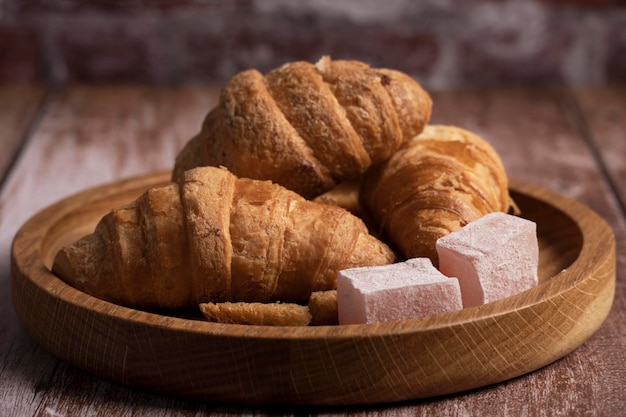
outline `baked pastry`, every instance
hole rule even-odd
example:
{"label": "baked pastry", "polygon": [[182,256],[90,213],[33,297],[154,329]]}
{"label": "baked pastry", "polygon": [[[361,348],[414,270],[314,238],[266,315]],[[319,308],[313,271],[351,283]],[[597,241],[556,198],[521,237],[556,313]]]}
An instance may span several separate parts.
{"label": "baked pastry", "polygon": [[312,293],[308,303],[308,306],[311,317],[310,325],[314,326],[321,325],[334,325],[338,324],[337,290],[328,290],[324,291],[317,291]]}
{"label": "baked pastry", "polygon": [[201,312],[208,321],[223,323],[254,325],[277,326],[306,326],[310,324],[312,317],[307,306],[291,303],[277,303],[237,302],[233,303],[229,302],[221,303],[201,303],[199,307]]}
{"label": "baked pastry", "polygon": [[452,126],[430,125],[419,135],[410,140],[388,160],[367,172],[361,185],[360,196],[362,203],[379,226],[382,237],[405,258],[429,257],[435,266],[439,264],[435,244],[437,239],[490,212],[508,212],[514,205],[508,193],[508,179],[499,156],[489,143],[474,133]]}
{"label": "baked pastry", "polygon": [[315,64],[304,62],[292,62],[275,69],[264,75],[253,69],[238,73],[222,89],[219,104],[208,113],[198,134],[188,142],[177,157],[173,173],[173,180],[181,178],[185,170],[200,166],[224,166],[239,177],[271,180],[310,199],[332,188],[339,182],[358,178],[367,168],[388,158],[407,140],[420,133],[430,118],[432,105],[431,98],[414,79],[403,73],[388,69],[374,69],[359,61],[332,60],[324,56]]}
{"label": "baked pastry", "polygon": [[200,303],[233,301],[260,302],[278,301],[306,304],[312,291],[335,289],[337,271],[352,266],[386,264],[394,261],[395,256],[388,246],[368,234],[362,221],[345,210],[305,200],[301,196],[274,183],[237,177],[225,169],[212,167],[188,170],[179,184],[175,183],[148,190],[134,202],[113,210],[101,219],[93,233],[61,249],[54,260],[53,272],[78,289],[99,298],[130,307],[179,309],[197,307]]}

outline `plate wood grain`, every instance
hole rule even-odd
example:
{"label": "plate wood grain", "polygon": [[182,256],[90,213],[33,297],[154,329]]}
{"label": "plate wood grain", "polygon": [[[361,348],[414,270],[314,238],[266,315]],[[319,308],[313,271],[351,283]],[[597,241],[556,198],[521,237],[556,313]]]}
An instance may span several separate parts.
{"label": "plate wood grain", "polygon": [[110,381],[171,395],[208,401],[248,404],[279,403],[321,405],[384,403],[435,396],[482,387],[534,371],[568,354],[600,328],[612,305],[615,288],[615,236],[605,221],[586,206],[543,188],[520,182],[511,182],[511,194],[522,210],[522,216],[537,223],[540,248],[539,285],[521,294],[478,307],[420,319],[365,325],[280,328],[210,323],[199,316],[130,309],[97,299],[70,287],[49,271],[57,249],[91,232],[100,218],[110,209],[133,200],[150,187],[166,183],[170,173],[164,172],[125,180],[90,189],[52,205],[31,218],[16,235],[12,249],[12,294],[14,307],[25,329],[46,349],[63,360]]}

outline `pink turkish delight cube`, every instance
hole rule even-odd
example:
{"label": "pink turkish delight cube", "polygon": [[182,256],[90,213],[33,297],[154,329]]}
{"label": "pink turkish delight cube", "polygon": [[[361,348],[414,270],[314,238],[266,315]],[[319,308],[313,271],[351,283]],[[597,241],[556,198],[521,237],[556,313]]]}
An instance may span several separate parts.
{"label": "pink turkish delight cube", "polygon": [[428,258],[419,258],[404,262],[381,266],[353,268],[339,272],[337,282],[338,324],[360,324],[392,321],[434,315],[462,309],[462,302],[458,279],[446,277],[437,270]]}
{"label": "pink turkish delight cube", "polygon": [[444,275],[457,277],[461,288],[464,308],[484,304],[517,294],[533,287],[538,284],[538,257],[539,253],[535,222],[504,213],[490,213],[439,239],[436,244],[439,261],[439,269]]}

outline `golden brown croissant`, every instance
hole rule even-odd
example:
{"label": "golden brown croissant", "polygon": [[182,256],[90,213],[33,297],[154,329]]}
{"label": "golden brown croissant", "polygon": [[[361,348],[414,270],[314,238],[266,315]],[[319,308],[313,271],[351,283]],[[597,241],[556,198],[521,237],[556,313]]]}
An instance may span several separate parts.
{"label": "golden brown croissant", "polygon": [[394,261],[394,254],[386,245],[368,234],[362,221],[345,210],[308,201],[297,194],[271,182],[238,178],[225,169],[206,167],[187,171],[180,184],[173,183],[146,191],[140,198],[130,204],[113,210],[99,221],[94,233],[63,248],[56,256],[53,271],[73,286],[96,297],[131,307],[178,309],[197,306],[201,303],[230,301],[269,302],[276,300],[306,304],[312,291],[335,289],[337,271],[353,266],[385,264]]}
{"label": "golden brown croissant", "polygon": [[495,211],[508,211],[512,204],[508,191],[508,179],[498,154],[485,140],[470,132],[456,127],[431,125],[426,127],[422,133],[408,142],[387,161],[372,169],[365,175],[360,192],[361,200],[379,226],[388,243],[406,258],[428,256],[434,264],[439,265],[435,245],[437,239],[488,213]]}
{"label": "golden brown croissant", "polygon": [[248,70],[235,75],[222,89],[219,104],[206,117],[200,132],[188,142],[177,158],[173,173],[173,179],[180,178],[186,170],[199,166],[224,166],[240,177],[271,180],[299,193],[307,198],[312,198],[331,188],[342,180],[355,179],[371,165],[387,159],[407,140],[421,132],[431,116],[432,100],[415,79],[398,71],[372,68],[362,62],[335,60],[324,57],[315,64],[304,62],[291,62],[271,71],[264,76],[256,70]]}

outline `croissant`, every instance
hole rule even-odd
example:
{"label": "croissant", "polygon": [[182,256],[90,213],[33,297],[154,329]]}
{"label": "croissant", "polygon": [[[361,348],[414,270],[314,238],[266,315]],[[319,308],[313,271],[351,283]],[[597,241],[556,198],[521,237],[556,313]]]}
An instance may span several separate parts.
{"label": "croissant", "polygon": [[429,257],[434,265],[439,265],[435,244],[437,239],[488,213],[495,211],[508,211],[515,207],[508,193],[508,178],[498,155],[488,142],[470,131],[451,126],[428,125],[422,133],[409,141],[388,160],[367,172],[361,184],[360,200],[380,228],[381,236],[405,258]]}
{"label": "croissant", "polygon": [[337,271],[359,265],[376,265],[394,262],[395,256],[388,246],[370,235],[362,221],[345,210],[309,201],[279,185],[270,182],[237,177],[224,168],[206,167],[187,171],[180,183],[173,183],[148,190],[132,203],[113,210],[102,218],[93,233],[61,249],[55,257],[53,272],[78,289],[99,298],[130,307],[180,309],[195,307],[204,302],[265,302],[280,301],[306,304],[312,291],[335,289]]}
{"label": "croissant", "polygon": [[332,60],[325,56],[315,64],[299,61],[286,64],[264,75],[253,69],[237,73],[222,89],[219,104],[208,113],[198,134],[187,143],[177,156],[172,178],[177,181],[186,170],[199,166],[224,166],[239,177],[268,180],[278,183],[308,198],[312,198],[328,190],[341,181],[358,178],[368,167],[388,158],[407,140],[421,132],[431,116],[432,100],[419,83],[407,75],[391,69],[374,69],[359,61]]}

